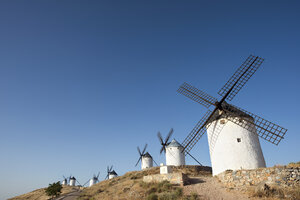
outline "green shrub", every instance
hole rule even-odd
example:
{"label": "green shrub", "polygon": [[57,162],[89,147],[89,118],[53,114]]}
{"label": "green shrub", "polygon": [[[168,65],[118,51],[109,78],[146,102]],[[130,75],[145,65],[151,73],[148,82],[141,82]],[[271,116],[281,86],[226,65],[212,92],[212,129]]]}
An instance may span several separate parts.
{"label": "green shrub", "polygon": [[178,197],[182,197],[183,195],[183,189],[181,188],[176,188],[175,192],[173,193]]}
{"label": "green shrub", "polygon": [[154,193],[152,193],[148,195],[147,200],[158,200],[158,196]]}
{"label": "green shrub", "polygon": [[62,186],[60,183],[61,182],[55,182],[57,183],[49,184],[49,186],[45,189],[45,193],[52,198],[57,197],[61,194]]}
{"label": "green shrub", "polygon": [[155,186],[152,186],[147,192],[147,194],[156,193],[157,189]]}

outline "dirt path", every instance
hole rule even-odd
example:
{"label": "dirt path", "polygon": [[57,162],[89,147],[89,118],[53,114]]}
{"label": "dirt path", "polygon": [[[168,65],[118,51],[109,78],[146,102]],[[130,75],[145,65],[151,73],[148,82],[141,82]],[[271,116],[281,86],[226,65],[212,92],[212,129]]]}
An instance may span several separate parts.
{"label": "dirt path", "polygon": [[79,198],[80,194],[81,191],[77,190],[78,191],[74,191],[67,194],[63,195],[60,197],[56,198],[56,200],[76,200],[78,196]]}
{"label": "dirt path", "polygon": [[218,182],[216,178],[210,177],[196,177],[191,179],[192,183],[191,185],[186,185],[183,190],[184,194],[186,194],[197,193],[200,197],[200,199],[209,200],[248,200],[250,199],[247,195],[240,192],[234,191],[229,191],[221,184],[223,183]]}

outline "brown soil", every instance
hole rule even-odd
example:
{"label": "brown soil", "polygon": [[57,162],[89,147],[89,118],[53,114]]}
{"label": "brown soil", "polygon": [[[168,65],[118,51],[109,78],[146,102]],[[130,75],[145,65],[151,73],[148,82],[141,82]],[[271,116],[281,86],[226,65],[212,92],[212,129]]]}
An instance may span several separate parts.
{"label": "brown soil", "polygon": [[202,177],[197,177],[191,178],[191,185],[184,186],[184,187],[183,191],[185,195],[190,195],[188,194],[196,193],[198,194],[200,199],[207,200],[249,200],[249,196],[240,192],[226,189],[216,178],[210,177],[200,176]]}

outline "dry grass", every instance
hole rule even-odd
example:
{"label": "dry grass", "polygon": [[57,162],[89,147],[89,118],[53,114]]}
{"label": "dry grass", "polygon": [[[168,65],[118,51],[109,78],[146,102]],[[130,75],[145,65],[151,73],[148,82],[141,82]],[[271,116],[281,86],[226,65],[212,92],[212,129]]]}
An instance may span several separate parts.
{"label": "dry grass", "polygon": [[[173,199],[198,199],[194,196],[183,196],[182,188],[171,184],[169,182],[155,183],[144,183],[142,180],[144,176],[155,174],[159,174],[159,167],[154,167],[147,170],[141,171],[137,171],[129,172],[124,175],[110,180],[106,180],[99,183],[83,190],[79,199],[84,200],[96,199],[106,200],[119,199],[117,200],[134,199],[164,200]],[[190,176],[197,176],[201,175],[206,176],[211,176],[210,168],[206,168],[198,166],[185,166],[183,167],[173,167],[173,172],[182,172],[187,174]]]}
{"label": "dry grass", "polygon": [[255,191],[255,189],[254,188],[250,188],[248,191],[248,192],[252,197],[256,197],[273,200],[281,199],[298,200],[300,200],[300,187],[289,188],[285,188],[277,186],[268,186],[267,189],[263,190]]}
{"label": "dry grass", "polygon": [[290,163],[286,166],[289,167],[295,168],[300,167],[300,160],[299,162],[295,162],[297,163],[293,162]]}
{"label": "dry grass", "polygon": [[[50,198],[46,195],[45,191],[45,188],[41,188],[25,194],[15,197],[8,199],[9,200],[41,200],[47,200]],[[63,186],[62,190],[62,194],[64,194],[72,192],[76,187],[67,186]]]}

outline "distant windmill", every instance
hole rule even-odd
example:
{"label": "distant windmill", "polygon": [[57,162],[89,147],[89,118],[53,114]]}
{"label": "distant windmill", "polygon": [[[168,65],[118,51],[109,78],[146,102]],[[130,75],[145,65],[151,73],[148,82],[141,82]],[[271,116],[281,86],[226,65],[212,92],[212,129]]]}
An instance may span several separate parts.
{"label": "distant windmill", "polygon": [[160,151],[160,155],[163,152],[165,152],[166,158],[166,165],[171,165],[176,166],[185,165],[185,156],[183,151],[183,147],[174,139],[170,142],[168,142],[170,138],[173,133],[173,129],[171,129],[168,134],[164,141],[163,139],[160,132],[159,131],[157,135],[162,146]]}
{"label": "distant windmill", "polygon": [[78,186],[82,186],[81,185],[78,181],[74,176],[70,175],[69,180],[69,185],[71,186],[75,186],[77,181],[78,185]]}
{"label": "distant windmill", "polygon": [[[173,129],[171,129],[164,141],[163,139],[160,132],[158,132],[157,136],[158,136],[160,143],[162,146],[160,153],[165,152],[166,156],[166,165],[171,165],[176,166],[185,165],[185,160],[184,149],[182,145],[179,142],[174,139],[170,142],[168,142],[170,138],[173,133]],[[193,156],[189,153],[187,153],[191,158],[195,160],[198,164],[202,166],[202,164]]]}
{"label": "distant windmill", "polygon": [[142,152],[141,152],[139,147],[137,147],[137,149],[139,154],[139,158],[135,166],[137,166],[140,161],[141,161],[141,166],[142,170],[145,169],[153,167],[153,161],[157,164],[153,159],[151,155],[147,152],[145,153],[147,146],[147,145],[146,143]]}
{"label": "distant windmill", "polygon": [[[231,101],[239,91],[256,71],[262,63],[264,59],[259,57],[250,55],[218,93],[222,97],[220,101],[200,90],[186,83],[180,86],[178,92],[207,107],[212,105],[215,106],[214,111],[208,111],[185,139],[183,143],[185,153],[189,152],[207,130],[208,136],[208,140],[213,171],[213,175],[218,174],[228,169],[234,170],[241,169],[253,169],[266,166],[259,141],[258,136],[276,145],[283,139],[287,130],[254,114],[232,105],[228,104],[225,100]],[[251,100],[259,100],[259,97],[255,97]]]}
{"label": "distant windmill", "polygon": [[90,179],[89,187],[90,186],[91,186],[97,183],[98,181],[99,183],[99,178],[98,180],[100,173],[99,171],[97,175],[98,176],[94,175],[92,179]]}
{"label": "distant windmill", "polygon": [[68,178],[67,178],[64,176],[63,175],[64,180],[63,178],[62,185],[67,185],[68,183]]}
{"label": "distant windmill", "polygon": [[107,170],[107,175],[105,179],[110,179],[114,178],[118,176],[116,172],[113,170],[112,171],[113,166],[109,167],[108,165]]}
{"label": "distant windmill", "polygon": [[89,187],[90,187],[95,184],[99,182],[99,179],[100,171],[97,175],[97,177],[94,173],[93,178],[89,179],[84,185],[83,183],[83,187],[88,183],[89,183]]}
{"label": "distant windmill", "polygon": [[75,186],[76,182],[76,178],[73,176],[72,178],[70,175],[69,182],[70,187],[71,186]]}

